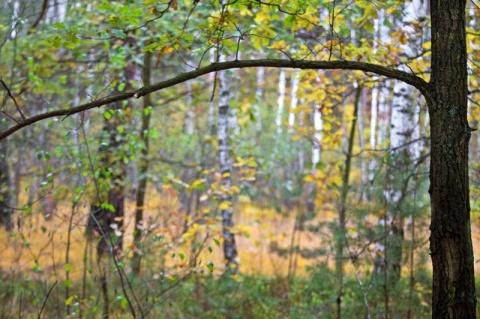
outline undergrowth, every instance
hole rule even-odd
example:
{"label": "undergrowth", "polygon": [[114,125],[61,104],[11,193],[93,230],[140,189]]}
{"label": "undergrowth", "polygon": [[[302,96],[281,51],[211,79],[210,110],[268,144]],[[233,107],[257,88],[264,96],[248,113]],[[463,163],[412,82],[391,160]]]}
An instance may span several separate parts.
{"label": "undergrowth", "polygon": [[[232,319],[249,318],[253,319],[276,318],[336,318],[337,301],[336,297],[337,289],[334,272],[326,266],[319,265],[310,269],[306,276],[290,279],[286,277],[258,275],[239,275],[235,277],[214,277],[203,274],[190,274],[184,278],[167,276],[144,280],[130,279],[132,289],[128,294],[137,318],[175,319],[179,318]],[[105,302],[98,287],[100,278],[96,277],[86,282],[73,282],[70,287],[72,298],[65,303],[64,286],[57,282],[46,282],[29,278],[3,274],[3,279],[0,284],[1,296],[0,317],[5,319],[14,318],[102,318],[102,312]],[[427,269],[417,269],[412,283],[411,278],[402,278],[394,288],[390,287],[385,292],[379,279],[367,277],[362,279],[362,285],[358,284],[360,279],[352,274],[345,276],[342,306],[342,318],[383,318],[388,311],[388,318],[431,318],[431,275]],[[109,318],[134,318],[118,279],[111,274],[109,278]]]}

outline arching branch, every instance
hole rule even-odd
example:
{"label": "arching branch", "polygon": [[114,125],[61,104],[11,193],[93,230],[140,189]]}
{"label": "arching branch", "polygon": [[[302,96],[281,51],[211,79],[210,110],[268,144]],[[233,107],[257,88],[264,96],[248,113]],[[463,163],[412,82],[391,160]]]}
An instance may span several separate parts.
{"label": "arching branch", "polygon": [[429,97],[429,84],[421,78],[409,73],[395,69],[371,63],[348,61],[317,61],[295,60],[265,59],[258,60],[237,60],[218,63],[213,63],[190,72],[183,73],[171,79],[159,82],[149,86],[141,88],[135,92],[129,92],[111,95],[97,100],[68,109],[59,110],[48,112],[30,117],[19,123],[0,133],[0,141],[24,127],[46,119],[61,116],[69,116],[87,110],[131,98],[139,98],[143,96],[184,82],[210,73],[229,69],[262,67],[283,68],[308,69],[312,70],[331,69],[356,70],[373,73],[402,81],[417,88],[426,98],[427,102],[432,100]]}
{"label": "arching branch", "polygon": [[43,2],[41,11],[38,17],[31,27],[29,31],[30,32],[36,28],[39,24],[45,15],[47,11],[48,5],[48,0],[44,0]]}

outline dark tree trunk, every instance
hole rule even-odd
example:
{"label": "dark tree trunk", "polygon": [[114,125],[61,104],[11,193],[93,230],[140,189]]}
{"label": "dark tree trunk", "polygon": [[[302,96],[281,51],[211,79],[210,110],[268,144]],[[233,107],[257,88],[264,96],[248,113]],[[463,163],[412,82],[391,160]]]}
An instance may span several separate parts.
{"label": "dark tree trunk", "polygon": [[12,209],[8,206],[12,205],[11,200],[11,194],[9,178],[9,167],[7,157],[7,140],[5,139],[0,142],[0,226],[4,226],[8,232],[9,231],[12,230],[13,226],[12,219]]}
{"label": "dark tree trunk", "polygon": [[[149,166],[149,161],[148,157],[149,153],[149,143],[150,113],[147,109],[152,105],[150,95],[148,95],[143,97],[143,108],[142,121],[140,135],[140,140],[144,143],[138,163],[139,179],[136,197],[135,220],[134,238],[133,242],[135,247],[134,252],[134,257],[132,260],[132,270],[134,274],[138,276],[140,273],[140,265],[142,253],[142,239],[144,223],[144,209],[147,186],[147,174]],[[150,85],[151,81],[151,66],[152,54],[149,52],[145,52],[144,59],[144,64],[142,73],[142,77],[144,85]]]}
{"label": "dark tree trunk", "polygon": [[[126,110],[131,109],[132,105],[129,103],[125,104],[121,101],[111,104],[106,108],[110,113],[111,118],[105,120],[103,129],[104,137],[108,145],[108,150],[101,151],[100,166],[105,169],[104,178],[108,173],[110,180],[110,184],[107,191],[106,198],[99,194],[94,204],[92,204],[90,216],[88,223],[87,234],[92,232],[92,230],[96,230],[102,238],[98,242],[97,248],[99,256],[112,250],[120,255],[123,248],[123,230],[125,211],[125,183],[127,167],[122,157],[126,156],[125,143],[125,138],[126,132],[119,133],[118,128],[126,124],[131,120],[132,112]],[[129,91],[134,89],[131,82],[135,79],[136,65],[128,57],[121,81],[126,84],[124,90]],[[127,38],[125,45],[134,45],[135,43],[132,38]],[[109,208],[101,207],[101,204],[110,204]],[[105,190],[97,189],[101,193]]]}
{"label": "dark tree trunk", "polygon": [[458,318],[467,319],[476,317],[476,297],[474,281],[473,252],[471,239],[468,170],[468,145],[471,133],[467,120],[467,63],[465,24],[465,12],[466,0],[432,0],[431,5],[432,33],[432,75],[430,85],[430,93],[427,97],[431,122],[431,182],[430,191],[432,206],[430,246],[433,268],[433,318]]}

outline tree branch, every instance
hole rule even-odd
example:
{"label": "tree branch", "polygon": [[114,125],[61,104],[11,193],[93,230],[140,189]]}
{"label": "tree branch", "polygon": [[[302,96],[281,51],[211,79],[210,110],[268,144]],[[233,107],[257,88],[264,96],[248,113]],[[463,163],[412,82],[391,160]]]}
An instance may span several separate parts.
{"label": "tree branch", "polygon": [[141,88],[135,92],[129,92],[111,95],[102,98],[97,100],[68,109],[58,110],[48,112],[30,117],[19,123],[0,133],[0,140],[4,139],[22,128],[43,120],[54,117],[61,116],[67,117],[74,114],[87,110],[103,106],[111,103],[129,99],[133,97],[137,99],[146,95],[210,73],[229,69],[262,67],[303,69],[318,70],[334,69],[355,70],[373,73],[402,81],[417,88],[426,98],[430,102],[429,85],[426,81],[419,77],[409,73],[380,65],[362,62],[346,61],[317,61],[295,60],[265,59],[259,60],[239,60],[215,63],[197,69],[193,71],[184,73],[166,81],[162,81],[146,87]]}

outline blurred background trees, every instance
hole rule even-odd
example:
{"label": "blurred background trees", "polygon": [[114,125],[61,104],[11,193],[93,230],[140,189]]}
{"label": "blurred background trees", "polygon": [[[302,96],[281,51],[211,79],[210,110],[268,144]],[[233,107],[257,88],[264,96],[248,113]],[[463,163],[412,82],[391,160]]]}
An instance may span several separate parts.
{"label": "blurred background trees", "polygon": [[[195,317],[202,318],[354,318],[424,318],[431,315],[431,268],[428,245],[429,199],[428,194],[429,121],[424,100],[409,86],[363,72],[322,71],[261,68],[215,72],[144,97],[34,124],[0,142],[0,221],[5,228],[1,233],[2,319],[16,312],[89,318],[116,315],[163,318]],[[268,58],[364,61],[398,67],[429,80],[430,72],[430,19],[422,2],[315,1],[306,6],[298,1],[255,2],[175,1],[41,1],[13,0],[0,2],[1,130],[36,114],[93,101],[113,93],[128,92],[216,61],[241,59]],[[467,11],[470,89],[469,125],[474,128],[479,122],[478,18],[480,11],[472,4]],[[471,199],[474,240],[478,235],[478,135],[471,138]]]}

